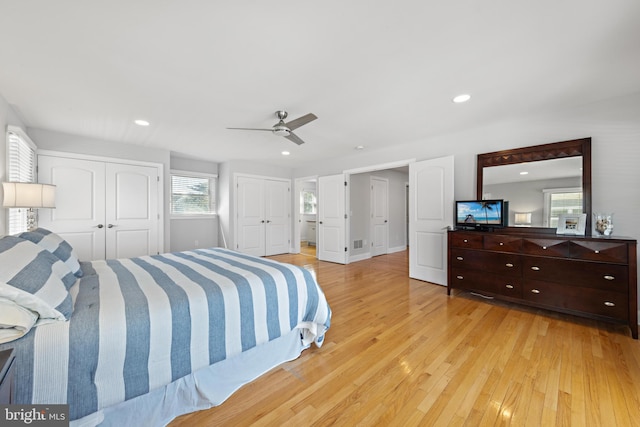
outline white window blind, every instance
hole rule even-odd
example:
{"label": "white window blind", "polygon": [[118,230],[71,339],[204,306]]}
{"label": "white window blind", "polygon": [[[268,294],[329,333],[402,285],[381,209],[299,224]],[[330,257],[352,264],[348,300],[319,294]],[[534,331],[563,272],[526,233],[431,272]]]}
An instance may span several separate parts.
{"label": "white window blind", "polygon": [[172,172],[171,177],[171,214],[177,216],[202,215],[214,215],[216,212],[215,199],[216,194],[215,189],[217,180],[215,176],[203,176]]}
{"label": "white window blind", "polygon": [[[33,143],[21,130],[10,127],[7,133],[8,182],[35,182],[35,153],[36,147]],[[8,228],[9,234],[16,234],[27,230],[27,226],[26,209],[21,209],[13,208],[8,210]]]}

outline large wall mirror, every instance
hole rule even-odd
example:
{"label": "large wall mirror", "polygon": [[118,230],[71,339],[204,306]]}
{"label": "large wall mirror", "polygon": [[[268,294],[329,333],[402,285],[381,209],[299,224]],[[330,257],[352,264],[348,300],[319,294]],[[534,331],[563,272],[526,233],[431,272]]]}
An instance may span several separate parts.
{"label": "large wall mirror", "polygon": [[477,199],[503,199],[509,201],[509,231],[555,233],[559,213],[587,213],[586,235],[591,235],[591,138],[580,139],[480,154],[477,158]]}

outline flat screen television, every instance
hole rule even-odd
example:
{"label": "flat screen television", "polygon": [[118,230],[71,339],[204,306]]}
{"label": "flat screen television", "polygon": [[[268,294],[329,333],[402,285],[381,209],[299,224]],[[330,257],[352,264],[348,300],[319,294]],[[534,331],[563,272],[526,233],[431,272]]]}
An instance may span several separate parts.
{"label": "flat screen television", "polygon": [[508,216],[508,202],[501,199],[493,199],[489,200],[456,201],[456,227],[466,229],[483,229],[504,227],[507,226]]}

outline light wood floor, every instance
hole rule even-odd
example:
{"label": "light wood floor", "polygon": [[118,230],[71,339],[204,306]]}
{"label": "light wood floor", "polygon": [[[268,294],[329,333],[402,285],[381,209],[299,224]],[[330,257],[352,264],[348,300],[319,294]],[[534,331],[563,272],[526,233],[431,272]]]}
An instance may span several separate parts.
{"label": "light wood floor", "polygon": [[462,292],[448,298],[444,287],[409,279],[407,254],[403,252],[374,258],[344,266],[322,262],[304,255],[281,255],[274,259],[301,265],[315,272],[333,310],[332,324],[323,347],[306,350],[299,359],[282,365],[242,388],[219,407],[177,418],[171,426],[312,426],[419,426],[445,425],[474,426],[488,425],[543,426],[640,426],[640,343],[630,338],[629,328],[518,306],[481,300]]}

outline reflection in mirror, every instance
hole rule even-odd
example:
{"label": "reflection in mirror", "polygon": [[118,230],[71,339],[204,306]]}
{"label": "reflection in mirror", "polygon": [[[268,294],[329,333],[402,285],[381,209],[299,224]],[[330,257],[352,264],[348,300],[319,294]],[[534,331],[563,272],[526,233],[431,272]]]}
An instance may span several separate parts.
{"label": "reflection in mirror", "polygon": [[[591,137],[566,141],[511,149],[477,155],[477,198],[509,200],[509,227],[505,228],[504,232],[521,232],[523,227],[528,227],[527,233],[554,234],[559,213],[587,213],[586,236],[591,235]],[[526,193],[535,194],[530,198],[525,197]],[[520,172],[529,172],[521,176]]]}
{"label": "reflection in mirror", "polygon": [[503,199],[509,201],[509,225],[520,227],[556,227],[559,215],[565,213],[582,213],[583,208],[582,197],[582,156],[572,157],[498,166],[485,167],[483,173],[483,199]]}

